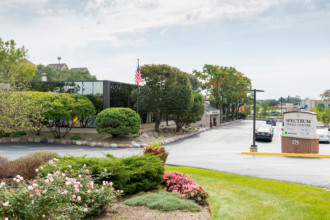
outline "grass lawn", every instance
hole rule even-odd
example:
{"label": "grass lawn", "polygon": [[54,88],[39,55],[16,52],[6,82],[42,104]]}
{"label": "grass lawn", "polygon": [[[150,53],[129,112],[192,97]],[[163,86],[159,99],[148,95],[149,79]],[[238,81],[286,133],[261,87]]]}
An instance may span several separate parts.
{"label": "grass lawn", "polygon": [[216,220],[221,219],[288,219],[292,220],[295,219],[299,220],[308,219],[330,219],[330,193],[324,189],[303,185],[291,183],[243,176],[221,172],[193,168],[183,167],[166,166],[166,171],[176,171],[188,174],[199,184],[203,186],[210,196],[209,201],[212,214],[212,219]]}

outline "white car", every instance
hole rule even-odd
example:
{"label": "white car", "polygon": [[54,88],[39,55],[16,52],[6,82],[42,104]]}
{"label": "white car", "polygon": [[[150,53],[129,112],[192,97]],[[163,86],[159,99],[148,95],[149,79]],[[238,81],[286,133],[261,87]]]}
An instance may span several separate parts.
{"label": "white car", "polygon": [[324,142],[329,143],[330,141],[330,135],[327,129],[317,129],[316,131],[316,135],[319,139],[319,142]]}
{"label": "white car", "polygon": [[325,127],[325,125],[321,122],[316,122],[316,128],[319,129],[324,129]]}

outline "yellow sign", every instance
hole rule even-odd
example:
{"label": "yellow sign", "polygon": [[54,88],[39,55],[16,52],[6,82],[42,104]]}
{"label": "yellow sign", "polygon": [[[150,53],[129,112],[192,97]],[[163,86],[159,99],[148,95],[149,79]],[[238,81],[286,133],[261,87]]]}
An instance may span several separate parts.
{"label": "yellow sign", "polygon": [[74,119],[74,123],[78,123],[78,118],[77,117]]}

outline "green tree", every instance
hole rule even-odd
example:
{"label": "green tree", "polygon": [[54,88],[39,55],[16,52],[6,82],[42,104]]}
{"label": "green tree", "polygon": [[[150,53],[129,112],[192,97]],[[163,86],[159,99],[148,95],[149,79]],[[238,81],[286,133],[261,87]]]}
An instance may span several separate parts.
{"label": "green tree", "polygon": [[328,101],[326,100],[330,100],[330,89],[328,89],[324,91],[320,96],[323,100]]}
{"label": "green tree", "polygon": [[33,79],[35,81],[40,81],[41,79],[41,73],[46,73],[47,75],[47,80],[50,81],[71,81],[90,80],[97,80],[96,76],[95,75],[91,75],[88,71],[80,71],[76,72],[71,70],[62,70],[54,68],[50,66],[45,66],[41,64],[37,65],[37,70],[35,75]]}
{"label": "green tree", "polygon": [[30,80],[35,76],[36,66],[26,60],[28,51],[24,47],[24,46],[20,48],[16,48],[16,44],[14,40],[4,41],[0,37],[0,81],[9,82],[22,81],[26,81]]}
{"label": "green tree", "polygon": [[[65,137],[70,131],[73,128],[74,124],[78,122],[78,118],[82,118],[91,117],[95,115],[95,108],[91,101],[86,97],[82,95],[77,94],[59,93],[52,93],[50,92],[46,93],[38,92],[34,92],[33,95],[38,102],[42,104],[44,111],[43,115],[46,121],[47,126],[53,134],[55,138]],[[63,125],[63,121],[67,121],[66,129],[62,135],[60,129]]]}
{"label": "green tree", "polygon": [[270,102],[268,101],[265,101],[261,102],[261,114],[262,116],[266,116],[269,115]]}
{"label": "green tree", "polygon": [[205,106],[204,102],[203,97],[202,95],[193,91],[192,90],[193,103],[192,107],[188,114],[185,125],[186,124],[188,127],[191,123],[195,123],[198,121],[200,121],[205,111]]}
{"label": "green tree", "polygon": [[194,73],[197,77],[203,81],[202,85],[202,89],[206,90],[214,99],[216,103],[216,107],[220,110],[221,119],[221,123],[223,122],[222,118],[223,112],[223,107],[226,106],[226,119],[229,120],[229,112],[231,111],[233,115],[236,110],[236,118],[238,110],[245,102],[249,102],[249,97],[247,94],[246,89],[251,88],[251,81],[243,74],[239,72],[233,67],[226,67],[214,65],[209,65],[205,64],[202,71],[194,71]]}
{"label": "green tree", "polygon": [[191,91],[191,87],[188,75],[182,72],[178,69],[174,69],[169,79],[167,79],[167,84],[165,93],[164,106],[165,107],[164,112],[168,115],[170,119],[174,120],[176,124],[176,130],[178,133],[186,123],[187,118],[191,109],[193,105],[193,99]]}
{"label": "green tree", "polygon": [[[21,130],[28,131],[35,133],[39,133],[43,125],[43,116],[44,110],[40,102],[32,98],[31,94],[26,92],[20,92],[14,87],[10,87],[9,84],[0,84],[0,134],[7,134],[14,133]],[[19,86],[23,87],[24,85]]]}

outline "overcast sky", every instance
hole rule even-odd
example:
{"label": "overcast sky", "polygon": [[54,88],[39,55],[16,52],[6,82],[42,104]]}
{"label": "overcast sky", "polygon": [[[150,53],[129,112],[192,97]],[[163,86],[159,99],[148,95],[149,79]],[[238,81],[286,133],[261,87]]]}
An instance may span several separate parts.
{"label": "overcast sky", "polygon": [[76,67],[86,67],[101,80],[109,80],[133,83],[138,57],[141,64],[166,64],[177,67],[190,74],[194,69],[201,70],[204,64],[232,66],[252,79],[253,88],[264,89],[265,93],[258,94],[258,99],[296,96],[318,98],[321,93],[330,87],[330,0],[179,0],[36,0],[0,0],[0,37],[4,40],[14,39],[20,46],[24,45],[29,51],[29,57],[32,62],[45,65],[57,62],[57,57],[62,56],[61,62],[67,64],[69,68]]}

